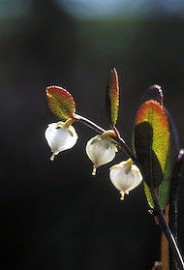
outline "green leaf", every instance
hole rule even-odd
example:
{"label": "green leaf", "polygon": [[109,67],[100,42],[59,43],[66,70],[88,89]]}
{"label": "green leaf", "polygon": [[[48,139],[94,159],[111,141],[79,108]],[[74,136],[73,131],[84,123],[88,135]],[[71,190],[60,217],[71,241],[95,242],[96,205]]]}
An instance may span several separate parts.
{"label": "green leaf", "polygon": [[49,110],[50,108],[51,113],[60,119],[65,120],[72,116],[75,112],[76,111],[76,107],[75,102],[71,94],[66,90],[59,86],[50,86],[46,88],[46,92],[48,104]]}
{"label": "green leaf", "polygon": [[143,121],[141,122],[136,124],[135,129],[135,144],[136,154],[139,161],[144,169],[144,180],[147,184],[147,185],[151,187],[156,188],[159,186],[163,178],[163,172],[161,166],[161,165],[155,152],[152,148],[153,142],[153,129],[151,125],[148,121]]}
{"label": "green leaf", "polygon": [[170,128],[168,116],[167,112],[163,105],[155,100],[151,99],[144,102],[140,107],[137,113],[135,122],[134,139],[134,146],[136,153],[138,159],[140,163],[143,170],[144,176],[144,180],[145,192],[148,202],[152,208],[153,206],[154,208],[151,196],[149,190],[151,188],[157,189],[162,209],[167,205],[169,196],[169,192],[171,172],[171,165],[170,152],[171,148],[170,137]]}
{"label": "green leaf", "polygon": [[114,126],[115,126],[116,122],[117,122],[119,106],[119,88],[118,75],[116,70],[115,68],[111,70],[107,86],[106,99],[106,104],[108,116],[110,120],[111,125]]}
{"label": "green leaf", "polygon": [[[173,119],[170,113],[166,110],[169,122],[170,138],[170,150],[168,156],[165,172],[163,180],[159,188],[159,193],[160,201],[161,205],[165,205],[167,204],[170,191],[171,179],[173,173],[173,169],[179,152],[179,139],[177,130]],[[168,196],[165,195],[168,194]],[[168,191],[169,188],[169,193]]]}

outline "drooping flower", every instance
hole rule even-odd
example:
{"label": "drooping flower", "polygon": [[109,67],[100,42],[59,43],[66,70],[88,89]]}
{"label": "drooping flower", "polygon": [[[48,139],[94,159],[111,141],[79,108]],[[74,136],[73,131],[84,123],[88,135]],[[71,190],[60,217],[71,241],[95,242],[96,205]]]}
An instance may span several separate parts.
{"label": "drooping flower", "polygon": [[60,121],[60,122],[49,124],[48,127],[45,132],[45,136],[49,146],[50,146],[52,154],[51,159],[52,160],[54,160],[55,155],[56,155],[61,152],[71,148],[76,144],[78,137],[76,132],[73,126],[69,125],[69,126],[65,123]]}
{"label": "drooping flower", "polygon": [[117,190],[118,189],[120,191],[121,197],[120,199],[123,200],[125,194],[129,194],[129,190],[130,191],[138,186],[142,181],[142,177],[141,173],[139,169],[136,165],[134,165],[132,160],[130,159],[126,160],[128,161],[124,161],[111,167],[110,170],[110,179],[113,184]]}
{"label": "drooping flower", "polygon": [[98,135],[90,139],[87,143],[86,148],[86,152],[89,158],[92,162],[93,164],[93,168],[92,175],[96,175],[96,169],[101,166],[113,160],[117,151],[117,148],[111,137],[107,137],[102,134],[103,135]]}

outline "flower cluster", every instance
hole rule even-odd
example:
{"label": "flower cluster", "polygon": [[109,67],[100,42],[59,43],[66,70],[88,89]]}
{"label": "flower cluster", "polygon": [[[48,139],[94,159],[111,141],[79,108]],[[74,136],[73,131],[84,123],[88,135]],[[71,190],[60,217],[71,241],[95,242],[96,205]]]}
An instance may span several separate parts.
{"label": "flower cluster", "polygon": [[[97,135],[89,140],[86,145],[86,151],[87,155],[92,162],[93,166],[92,175],[96,175],[97,168],[110,162],[113,160],[118,150],[117,143],[115,139],[116,135],[114,131],[110,130],[105,132],[100,135]],[[78,137],[77,133],[72,125],[73,121],[70,119],[65,122],[61,122],[53,123],[49,125],[45,132],[45,136],[52,153],[51,160],[54,160],[55,155],[59,154],[61,152],[71,148],[76,144]],[[129,193],[129,192],[140,184],[142,180],[142,176],[137,166],[133,164],[132,160],[129,159],[111,167],[109,176],[112,183],[115,187],[119,191],[121,195],[121,199],[124,199],[124,195]]]}

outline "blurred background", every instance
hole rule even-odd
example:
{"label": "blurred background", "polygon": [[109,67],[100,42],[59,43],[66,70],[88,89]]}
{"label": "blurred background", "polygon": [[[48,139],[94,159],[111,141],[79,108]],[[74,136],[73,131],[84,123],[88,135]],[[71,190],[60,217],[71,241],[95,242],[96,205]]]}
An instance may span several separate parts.
{"label": "blurred background", "polygon": [[[55,117],[48,111],[45,94],[45,88],[53,84],[60,85],[69,90],[76,100],[78,113],[90,118],[104,128],[109,128],[104,105],[106,83],[110,71],[113,67],[117,69],[122,90],[120,115],[117,126],[125,139],[131,145],[131,135],[135,114],[141,97],[145,89],[152,84],[156,83],[162,86],[165,94],[165,103],[175,120],[180,136],[181,146],[184,146],[183,92],[184,78],[184,2],[180,0],[171,1],[167,0],[63,0],[0,0],[0,89],[1,127],[0,140],[1,144],[0,167],[0,266],[2,270],[10,269],[31,270],[43,269],[68,270],[127,270],[150,270],[154,261],[159,259],[159,229],[149,213],[142,186],[133,191],[121,202],[117,191],[110,182],[108,174],[110,166],[125,159],[124,155],[117,155],[113,162],[100,168],[95,179],[91,175],[92,165],[85,153],[86,141],[96,134],[80,124],[74,124],[79,137],[77,145],[71,150],[58,155],[54,162],[50,162],[50,151],[43,134],[48,124],[56,121]],[[184,195],[184,184],[181,182],[179,206],[179,243],[184,251]]]}

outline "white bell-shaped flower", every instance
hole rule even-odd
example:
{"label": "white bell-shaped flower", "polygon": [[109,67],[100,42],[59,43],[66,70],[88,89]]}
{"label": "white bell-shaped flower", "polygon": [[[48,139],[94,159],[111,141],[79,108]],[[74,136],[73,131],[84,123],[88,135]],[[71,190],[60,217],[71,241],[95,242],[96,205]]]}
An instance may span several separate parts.
{"label": "white bell-shaped flower", "polygon": [[141,173],[139,169],[136,165],[134,165],[131,159],[126,160],[128,161],[124,161],[111,167],[110,170],[110,179],[113,184],[115,187],[115,188],[119,190],[121,195],[121,200],[123,200],[125,194],[129,194],[129,190],[130,191],[138,186],[142,181],[142,177]]}
{"label": "white bell-shaped flower", "polygon": [[71,148],[76,144],[78,137],[76,132],[73,126],[70,125],[70,126],[65,125],[65,123],[60,121],[61,122],[49,124],[48,127],[45,132],[45,136],[49,146],[50,146],[52,153],[51,160],[54,160],[54,156],[58,154],[59,152],[64,151]]}
{"label": "white bell-shaped flower", "polygon": [[98,135],[90,139],[87,143],[86,148],[86,152],[90,160],[91,160],[93,164],[93,168],[92,175],[96,175],[96,170],[98,167],[103,165],[113,160],[117,151],[117,148],[115,144],[111,138],[110,137],[106,137],[102,135]]}

